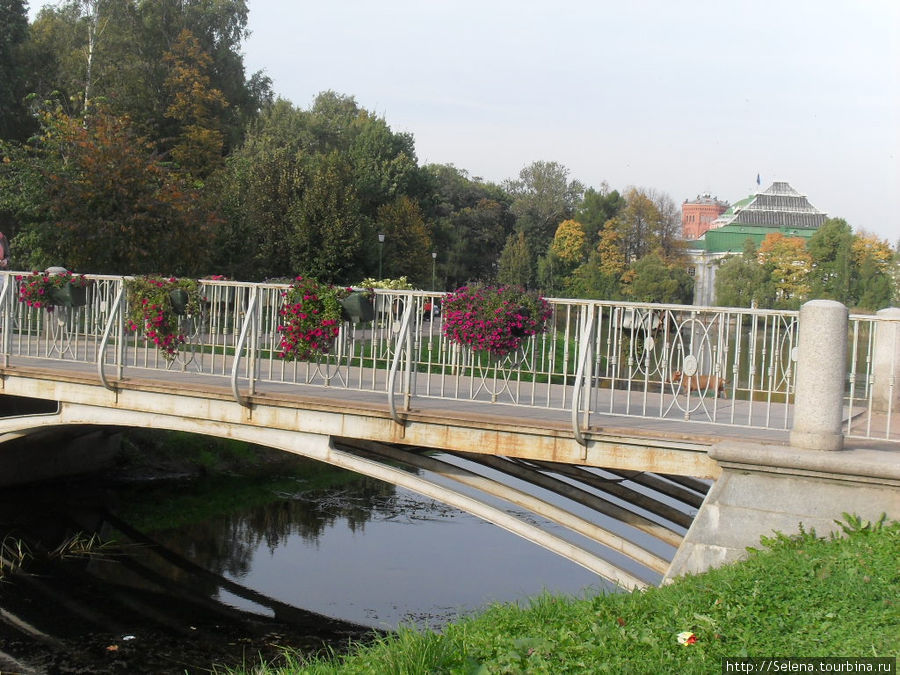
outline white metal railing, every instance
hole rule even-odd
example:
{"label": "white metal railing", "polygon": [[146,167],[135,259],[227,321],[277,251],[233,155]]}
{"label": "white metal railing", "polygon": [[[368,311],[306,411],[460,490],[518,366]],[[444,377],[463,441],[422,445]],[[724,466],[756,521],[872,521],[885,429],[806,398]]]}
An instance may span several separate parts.
{"label": "white metal railing", "polygon": [[[787,430],[791,429],[797,353],[798,312],[564,299],[549,299],[553,312],[546,332],[531,338],[515,353],[498,360],[460,347],[443,336],[438,292],[376,290],[374,321],[358,324],[344,323],[330,355],[310,362],[288,362],[279,356],[279,310],[286,284],[202,280],[204,308],[200,316],[181,317],[181,328],[189,339],[174,360],[166,360],[152,343],[125,330],[124,277],[94,275],[83,308],[56,307],[50,312],[19,303],[16,273],[4,272],[0,299],[3,364],[20,357],[93,364],[103,385],[113,387],[126,369],[152,369],[229,378],[235,398],[242,402],[268,384],[320,386],[385,394],[398,424],[414,398],[439,398],[563,411],[571,416],[574,438],[584,444],[586,431],[598,415],[637,417]],[[897,328],[897,320],[851,315],[847,347],[848,367],[845,401],[846,436],[900,440],[900,425],[890,423],[897,410],[873,411],[872,398],[876,375],[873,355],[878,331]],[[899,367],[894,357],[888,365],[891,388]]]}

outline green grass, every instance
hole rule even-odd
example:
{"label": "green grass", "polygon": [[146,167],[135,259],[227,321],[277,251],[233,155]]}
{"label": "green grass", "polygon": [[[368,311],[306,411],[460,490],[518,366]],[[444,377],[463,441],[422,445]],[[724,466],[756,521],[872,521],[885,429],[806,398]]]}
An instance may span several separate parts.
{"label": "green grass", "polygon": [[[497,604],[479,616],[448,625],[441,634],[404,629],[367,645],[356,645],[346,654],[310,660],[295,652],[286,652],[283,661],[268,667],[232,673],[383,673],[417,675],[423,673],[472,674],[521,673],[720,673],[722,657],[758,656],[843,657],[875,656],[896,657],[900,640],[900,524],[866,524],[848,517],[845,537],[818,538],[805,532],[793,537],[778,535],[763,540],[763,550],[750,550],[750,559],[699,575],[683,578],[666,587],[580,599],[543,595],[524,607]],[[696,644],[679,645],[677,635],[688,630],[697,636]]]}

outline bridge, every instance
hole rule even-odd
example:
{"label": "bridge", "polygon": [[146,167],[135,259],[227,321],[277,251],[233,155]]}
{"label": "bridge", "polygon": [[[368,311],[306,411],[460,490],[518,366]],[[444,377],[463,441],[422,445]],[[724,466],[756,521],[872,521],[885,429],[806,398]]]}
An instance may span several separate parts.
{"label": "bridge", "polygon": [[[521,350],[502,359],[485,359],[448,341],[442,334],[438,292],[376,290],[372,321],[345,322],[329,354],[309,363],[279,359],[279,313],[285,285],[202,280],[203,310],[178,319],[186,341],[170,359],[144,337],[126,330],[125,277],[92,276],[83,301],[35,309],[19,301],[22,274],[4,273],[0,305],[0,380],[4,397],[52,402],[45,412],[10,415],[0,420],[0,483],[22,482],[84,468],[104,456],[98,443],[62,448],[39,441],[49,429],[151,427],[239,439],[296,453],[402,486],[472,513],[566,557],[618,585],[632,589],[733,559],[774,526],[787,532],[801,520],[823,532],[842,511],[900,517],[900,428],[897,375],[900,370],[900,309],[850,317],[839,303],[815,301],[794,312],[555,299],[547,332],[529,339]],[[542,528],[527,511],[554,525]]]}

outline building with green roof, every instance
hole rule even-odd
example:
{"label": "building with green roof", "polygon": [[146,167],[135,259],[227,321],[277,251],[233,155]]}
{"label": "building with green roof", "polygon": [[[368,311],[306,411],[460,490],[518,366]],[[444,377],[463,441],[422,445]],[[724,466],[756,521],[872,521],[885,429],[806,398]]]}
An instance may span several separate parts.
{"label": "building with green roof", "polygon": [[715,274],[722,259],[729,255],[741,254],[748,239],[758,248],[768,234],[780,233],[788,237],[801,237],[808,240],[825,221],[827,214],[815,208],[804,195],[798,192],[786,182],[775,182],[768,188],[737,202],[716,219],[709,230],[700,238],[688,242],[690,263],[689,273],[694,276],[694,305],[714,305]]}

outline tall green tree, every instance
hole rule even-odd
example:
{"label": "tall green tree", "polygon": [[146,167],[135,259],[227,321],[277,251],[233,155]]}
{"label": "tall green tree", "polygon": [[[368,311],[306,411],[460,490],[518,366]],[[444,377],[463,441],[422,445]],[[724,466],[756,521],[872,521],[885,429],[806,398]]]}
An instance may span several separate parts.
{"label": "tall green tree", "polygon": [[559,223],[573,216],[584,189],[581,183],[576,180],[568,181],[569,169],[556,162],[536,161],[521,170],[518,179],[506,182],[506,188],[513,198],[511,210],[517,219],[517,229],[525,234],[532,255],[536,255],[547,250]]}
{"label": "tall green tree", "polygon": [[721,306],[770,308],[774,306],[775,292],[771,277],[771,271],[760,262],[757,248],[752,239],[747,238],[742,255],[725,258],[720,264],[715,279],[715,293],[716,303]]}
{"label": "tall green tree", "polygon": [[455,211],[439,223],[437,233],[444,233],[445,246],[436,243],[435,252],[447,251],[446,262],[446,275],[449,288],[456,288],[470,281],[492,279],[499,257],[499,253],[503,248],[506,238],[512,227],[512,217],[507,207],[500,202],[486,198],[482,198],[472,206]]}
{"label": "tall green tree", "polygon": [[420,207],[416,201],[402,194],[394,201],[379,207],[377,215],[377,224],[379,231],[385,234],[383,266],[385,278],[396,278],[404,275],[421,287],[427,287],[426,282],[430,282],[432,245]]}
{"label": "tall green tree", "polygon": [[532,258],[527,239],[524,232],[519,231],[508,236],[500,257],[498,265],[497,279],[499,283],[529,288],[533,286],[535,269],[531,262]]}
{"label": "tall green tree", "polygon": [[457,288],[469,281],[486,281],[494,279],[499,256],[507,237],[513,230],[515,219],[509,208],[511,200],[508,194],[499,186],[471,178],[467,172],[450,165],[428,165],[423,168],[427,184],[423,197],[423,210],[427,219],[434,224],[432,234],[434,249],[438,254],[437,261],[438,280],[444,280],[447,289]]}
{"label": "tall green tree", "polygon": [[609,186],[604,181],[599,189],[589,188],[584,192],[583,198],[577,208],[574,218],[583,225],[589,246],[595,246],[598,242],[600,232],[606,223],[617,215],[626,206],[626,201],[617,190],[610,190]]}
{"label": "tall green tree", "polygon": [[325,155],[318,155],[310,167],[308,177],[302,186],[303,198],[290,206],[290,233],[287,241],[291,254],[292,269],[328,282],[347,282],[358,272],[357,259],[363,239],[362,218],[355,188],[351,179],[352,169],[348,160],[338,152],[333,151]]}
{"label": "tall green tree", "polygon": [[681,264],[673,264],[666,261],[661,251],[654,251],[631,264],[626,274],[626,293],[629,299],[640,302],[669,303],[687,304],[691,302],[693,293],[693,280]]}
{"label": "tall green tree", "polygon": [[891,265],[894,257],[894,253],[887,242],[876,236],[861,232],[855,236],[852,246],[855,274],[852,281],[851,294],[860,309],[872,311],[890,306],[893,294],[893,282],[891,276]]}
{"label": "tall green tree", "polygon": [[323,91],[308,110],[300,109],[281,99],[265,109],[248,132],[244,144],[229,156],[226,169],[213,180],[227,222],[218,232],[216,249],[223,258],[223,269],[240,269],[245,279],[291,276],[302,271],[331,281],[352,282],[378,274],[378,233],[388,235],[383,250],[384,270],[412,276],[421,282],[431,277],[431,229],[418,202],[418,195],[427,182],[415,159],[411,136],[393,133],[385,121],[358,107],[353,98]]}
{"label": "tall green tree", "polygon": [[23,102],[27,92],[27,68],[25,46],[28,24],[25,3],[21,0],[0,0],[0,139],[15,140],[24,140],[33,127]]}
{"label": "tall green tree", "polygon": [[846,304],[851,304],[851,284],[854,273],[853,248],[853,233],[848,223],[844,219],[834,218],[826,220],[808,241],[807,248],[813,262],[809,277],[810,289],[810,297],[836,300]]}

